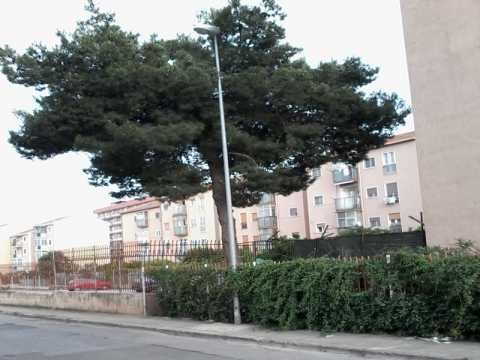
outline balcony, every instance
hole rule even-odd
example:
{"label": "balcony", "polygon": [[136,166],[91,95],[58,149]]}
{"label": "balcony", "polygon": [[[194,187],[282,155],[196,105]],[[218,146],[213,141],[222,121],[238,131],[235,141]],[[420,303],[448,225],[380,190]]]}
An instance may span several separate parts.
{"label": "balcony", "polygon": [[277,226],[276,216],[264,216],[263,217],[259,217],[257,218],[258,226],[259,229],[275,229]]}
{"label": "balcony", "polygon": [[343,167],[335,169],[334,169],[332,173],[333,177],[333,183],[338,185],[343,184],[352,183],[357,181],[357,169],[351,166],[346,166],[348,167]]}
{"label": "balcony", "polygon": [[337,211],[341,211],[359,209],[361,208],[360,196],[359,195],[356,195],[348,197],[343,197],[335,199],[335,203],[336,209]]}
{"label": "balcony", "polygon": [[271,205],[275,203],[275,198],[273,194],[265,193],[264,193],[259,203],[261,205]]}
{"label": "balcony", "polygon": [[174,225],[173,229],[174,231],[174,235],[177,236],[184,236],[188,235],[188,230],[186,225]]}
{"label": "balcony", "polygon": [[175,213],[174,216],[173,227],[173,231],[175,236],[186,236],[188,233],[187,221],[187,217],[186,214],[179,213]]}
{"label": "balcony", "polygon": [[383,171],[384,175],[388,175],[395,174],[397,172],[397,168],[395,163],[391,164],[385,165],[383,167]]}
{"label": "balcony", "polygon": [[402,228],[401,224],[391,224],[389,228],[391,232],[396,232],[394,233],[401,232],[402,232]]}
{"label": "balcony", "polygon": [[388,196],[384,198],[384,203],[387,205],[394,205],[399,203],[399,199],[398,195],[393,194],[393,195]]}
{"label": "balcony", "polygon": [[136,214],[134,218],[136,226],[139,228],[144,228],[148,227],[148,212],[144,211],[146,212],[140,212]]}

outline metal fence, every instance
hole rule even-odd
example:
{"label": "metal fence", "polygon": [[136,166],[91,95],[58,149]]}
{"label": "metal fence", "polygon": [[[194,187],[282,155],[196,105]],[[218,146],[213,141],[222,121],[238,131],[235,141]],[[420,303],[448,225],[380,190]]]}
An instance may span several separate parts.
{"label": "metal fence", "polygon": [[[109,246],[97,246],[59,250],[44,255],[34,263],[22,263],[17,258],[13,264],[0,266],[0,287],[12,289],[44,289],[106,291],[142,291],[142,268],[144,269],[146,290],[151,291],[156,286],[150,274],[158,268],[185,266],[193,268],[207,267],[226,268],[223,243],[213,241],[192,241],[180,240],[175,242],[127,243],[119,242],[113,243]],[[242,266],[253,265],[259,262],[270,260],[279,262],[289,260],[296,257],[358,257],[379,255],[403,247],[418,247],[424,244],[423,232],[340,237],[309,240],[279,240],[257,241],[238,244],[238,263]]]}
{"label": "metal fence", "polygon": [[[41,256],[36,263],[25,263],[17,260],[11,265],[0,265],[0,284],[1,288],[18,289],[43,289],[107,291],[142,291],[142,265],[147,273],[145,282],[148,291],[154,287],[153,281],[148,274],[161,267],[178,266],[200,267],[211,266],[218,268],[226,268],[226,263],[222,243],[209,241],[181,241],[170,243],[166,242],[138,243],[116,243],[109,246],[97,246],[59,250]],[[268,253],[272,247],[272,241],[254,241],[256,242],[238,244],[239,264],[252,264],[259,255]]]}

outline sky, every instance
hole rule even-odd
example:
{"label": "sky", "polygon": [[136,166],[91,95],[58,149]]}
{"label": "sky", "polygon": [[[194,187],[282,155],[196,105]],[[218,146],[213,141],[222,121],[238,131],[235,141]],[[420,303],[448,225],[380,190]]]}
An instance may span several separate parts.
{"label": "sky", "polygon": [[[9,83],[0,73],[0,160],[2,164],[0,179],[0,225],[9,224],[0,228],[0,241],[5,241],[10,235],[28,228],[35,224],[57,217],[68,216],[71,226],[70,237],[66,242],[71,246],[107,243],[107,224],[97,219],[93,213],[94,209],[106,206],[114,200],[110,197],[108,188],[100,188],[89,185],[87,176],[81,171],[90,165],[87,155],[70,153],[44,161],[23,159],[8,142],[8,132],[19,128],[20,122],[12,112],[16,110],[33,110],[34,104],[34,90]],[[411,104],[399,0],[277,0],[287,14],[284,24],[287,42],[304,49],[302,55],[310,65],[315,66],[321,61],[340,60],[357,55],[364,63],[381,68],[376,81],[364,90],[370,91],[381,90],[388,92],[396,92],[407,104]],[[56,30],[73,31],[77,21],[86,18],[83,0],[16,0],[2,3],[2,10],[0,14],[0,46],[8,45],[20,52],[33,43],[39,42],[51,46],[57,43]],[[225,5],[227,0],[136,1],[106,0],[97,0],[96,4],[103,10],[116,13],[117,22],[124,28],[139,34],[145,39],[154,32],[161,38],[173,38],[178,34],[194,35],[192,28],[198,14],[202,10]],[[406,126],[397,131],[401,132],[413,130],[413,120],[410,116]],[[249,0],[244,3],[257,3]]]}

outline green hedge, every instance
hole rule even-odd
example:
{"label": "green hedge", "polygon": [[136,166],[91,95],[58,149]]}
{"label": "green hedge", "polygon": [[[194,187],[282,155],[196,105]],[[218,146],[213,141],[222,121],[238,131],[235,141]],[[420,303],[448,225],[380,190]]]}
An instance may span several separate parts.
{"label": "green hedge", "polygon": [[242,269],[235,273],[207,268],[197,271],[184,268],[163,269],[154,273],[160,284],[158,298],[161,306],[169,316],[178,316],[204,320],[231,321],[232,305],[231,300],[234,290],[239,293],[244,321],[270,327],[288,329],[307,329],[330,331],[392,333],[423,336],[440,335],[474,337],[480,335],[480,258],[458,254],[447,256],[436,253],[427,256],[409,251],[402,251],[392,255],[390,265],[382,258],[372,259],[360,262],[335,260],[326,258],[269,263]]}

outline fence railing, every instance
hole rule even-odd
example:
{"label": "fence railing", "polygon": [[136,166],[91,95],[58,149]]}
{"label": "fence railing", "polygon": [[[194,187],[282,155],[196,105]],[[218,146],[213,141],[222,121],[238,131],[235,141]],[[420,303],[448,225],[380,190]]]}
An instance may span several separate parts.
{"label": "fence railing", "polygon": [[[222,243],[209,241],[189,241],[180,240],[175,242],[128,243],[116,242],[109,246],[97,246],[67,249],[48,253],[33,263],[24,262],[22,258],[16,258],[15,263],[7,265],[0,265],[0,286],[4,288],[21,289],[37,289],[86,290],[97,291],[101,290],[120,291],[142,291],[142,275],[141,271],[143,263],[147,275],[146,284],[149,291],[151,281],[148,274],[157,268],[165,266],[214,266],[218,268],[227,267]],[[239,264],[253,263],[258,256],[267,252],[272,248],[271,241],[257,241],[238,245]]]}
{"label": "fence railing", "polygon": [[[104,291],[142,291],[142,265],[145,270],[145,284],[147,292],[154,289],[155,285],[149,275],[153,271],[162,267],[177,266],[227,268],[223,243],[215,241],[192,241],[180,240],[175,242],[128,243],[112,242],[110,246],[96,246],[59,250],[45,255],[33,263],[25,263],[22,258],[16,258],[14,264],[0,266],[0,286],[4,288],[17,289],[44,289]],[[283,261],[298,257],[316,257],[371,256],[402,247],[416,247],[424,245],[424,234],[420,232],[340,237],[309,240],[278,240],[256,241],[238,244],[238,262],[240,266],[253,265],[265,261]]]}

